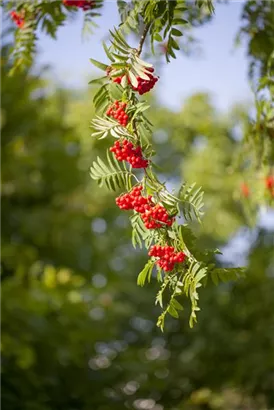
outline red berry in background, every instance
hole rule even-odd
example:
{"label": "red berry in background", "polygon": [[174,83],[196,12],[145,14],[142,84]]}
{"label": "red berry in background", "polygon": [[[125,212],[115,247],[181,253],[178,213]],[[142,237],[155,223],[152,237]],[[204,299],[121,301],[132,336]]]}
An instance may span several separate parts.
{"label": "red berry in background", "polygon": [[241,191],[243,196],[247,198],[248,196],[249,198],[250,192],[248,185],[246,183],[242,183],[241,186]]}
{"label": "red berry in background", "polygon": [[176,252],[174,248],[171,246],[166,245],[166,246],[155,245],[150,248],[148,255],[150,255],[148,256],[159,258],[158,260],[157,258],[156,264],[161,267],[164,271],[171,271],[173,270],[176,263],[181,263],[185,261],[186,255],[182,252]]}
{"label": "red berry in background", "polygon": [[126,126],[128,122],[128,116],[125,111],[127,104],[123,102],[116,101],[107,109],[106,114],[108,116],[110,116],[116,119],[121,125]]}
{"label": "red berry in background", "polygon": [[86,11],[91,8],[95,6],[95,2],[91,0],[63,0],[63,4],[69,7],[76,7],[81,8],[85,11]]}
{"label": "red berry in background", "polygon": [[265,184],[267,189],[272,190],[273,187],[274,189],[274,176],[270,175],[266,177],[265,180]]}
{"label": "red berry in background", "polygon": [[273,197],[274,197],[274,175],[270,175],[265,178],[265,183],[266,189],[270,192]]}
{"label": "red berry in background", "polygon": [[140,146],[135,147],[132,143],[125,139],[121,142],[117,141],[115,142],[113,147],[110,148],[110,151],[114,153],[115,156],[118,161],[124,161],[122,160],[129,162],[133,168],[145,168],[147,167],[149,162],[143,158],[142,154],[142,150]]}
{"label": "red berry in background", "polygon": [[25,23],[25,21],[23,15],[20,14],[14,11],[12,11],[11,10],[10,15],[12,19],[15,23],[17,26],[18,27],[22,29],[24,27]]}

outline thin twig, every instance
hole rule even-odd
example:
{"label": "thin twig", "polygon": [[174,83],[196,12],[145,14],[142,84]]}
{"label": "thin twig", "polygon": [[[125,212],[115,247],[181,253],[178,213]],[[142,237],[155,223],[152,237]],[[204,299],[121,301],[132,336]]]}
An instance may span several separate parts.
{"label": "thin twig", "polygon": [[141,54],[145,39],[146,39],[147,34],[150,27],[150,23],[148,23],[145,27],[144,31],[141,37],[138,49],[137,50],[137,55],[140,56],[140,54]]}
{"label": "thin twig", "polygon": [[[137,56],[140,56],[144,43],[150,27],[150,23],[148,23],[145,27],[142,35],[140,41],[139,46],[137,50]],[[133,133],[135,134],[137,142],[137,145],[140,145],[140,137],[138,134],[137,129],[136,122],[134,119],[132,123],[133,129]]]}

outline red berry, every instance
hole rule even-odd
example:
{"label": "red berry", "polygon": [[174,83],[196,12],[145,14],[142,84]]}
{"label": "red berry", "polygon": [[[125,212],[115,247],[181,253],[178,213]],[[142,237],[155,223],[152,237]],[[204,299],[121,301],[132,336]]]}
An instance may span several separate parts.
{"label": "red berry", "polygon": [[10,15],[12,19],[15,23],[17,26],[18,27],[22,29],[24,27],[25,23],[25,21],[23,15],[16,12],[17,11],[12,11],[11,10]]}
{"label": "red berry", "polygon": [[95,4],[94,1],[88,0],[63,0],[63,4],[67,6],[72,6],[76,7],[81,8],[85,11],[93,7],[94,7]]}
{"label": "red berry", "polygon": [[268,190],[272,197],[274,197],[274,175],[270,175],[265,178],[265,185],[267,190]]}
{"label": "red berry", "polygon": [[[153,76],[153,74],[148,74],[147,72],[147,76],[149,77],[149,80],[145,80],[140,77],[137,77],[138,84],[137,87],[132,86],[130,79],[128,79],[129,83],[130,83],[133,90],[138,92],[141,95],[149,91],[153,88],[155,84],[158,80],[158,78]],[[154,72],[154,68],[152,67],[147,68],[147,70],[151,73],[153,73]]]}
{"label": "red berry", "polygon": [[162,227],[166,225],[171,226],[175,220],[175,218],[169,216],[165,208],[161,205],[158,204],[149,209],[143,214],[141,216],[147,229],[157,229]]}
{"label": "red berry", "polygon": [[242,183],[241,185],[241,189],[243,196],[247,198],[248,196],[249,198],[250,192],[248,185],[246,183]]}
{"label": "red berry", "polygon": [[[119,161],[123,160],[127,161],[131,164],[133,168],[146,168],[149,164],[148,160],[144,159],[142,155],[142,151],[140,146],[139,145],[136,149],[132,143],[126,140],[123,140],[120,146],[120,142],[116,141],[113,147],[110,148],[111,152],[113,152]],[[126,120],[125,120],[120,121],[124,124]],[[115,115],[114,118],[116,118]]]}
{"label": "red berry", "polygon": [[149,256],[159,258],[158,260],[157,258],[156,264],[161,267],[164,271],[171,271],[173,270],[176,263],[181,263],[185,260],[186,256],[183,252],[175,252],[174,248],[170,246],[163,246],[155,245],[150,248],[149,252]]}
{"label": "red berry", "polygon": [[272,190],[273,187],[274,189],[274,176],[270,175],[266,177],[265,180],[265,184],[267,189]]}
{"label": "red berry", "polygon": [[141,195],[142,185],[134,187],[131,191],[131,192],[124,194],[117,198],[116,199],[116,204],[122,209],[128,210],[133,209],[137,212],[141,213],[145,211],[144,207],[152,205],[152,203],[150,197],[146,198]]}
{"label": "red berry", "polygon": [[128,118],[128,116],[124,110],[126,107],[126,103],[122,103],[117,100],[107,109],[106,114],[107,115],[111,116],[115,119],[117,119],[120,124],[124,126],[127,126]]}

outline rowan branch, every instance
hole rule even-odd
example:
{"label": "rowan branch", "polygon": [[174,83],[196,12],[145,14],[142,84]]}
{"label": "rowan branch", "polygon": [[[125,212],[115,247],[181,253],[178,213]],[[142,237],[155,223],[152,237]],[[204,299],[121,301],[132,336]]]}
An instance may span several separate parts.
{"label": "rowan branch", "polygon": [[142,35],[140,41],[139,46],[137,50],[137,55],[140,56],[140,54],[141,54],[144,43],[149,30],[150,26],[151,23],[148,23],[145,27]]}

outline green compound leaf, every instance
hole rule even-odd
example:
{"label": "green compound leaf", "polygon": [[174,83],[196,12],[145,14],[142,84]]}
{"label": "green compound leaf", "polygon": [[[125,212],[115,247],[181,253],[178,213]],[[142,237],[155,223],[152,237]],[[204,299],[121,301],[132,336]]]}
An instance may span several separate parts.
{"label": "green compound leaf", "polygon": [[97,157],[97,161],[94,161],[90,169],[90,177],[98,182],[99,186],[106,185],[109,190],[115,191],[121,188],[128,188],[131,184],[131,179],[134,175],[129,171],[127,169],[125,164],[121,165],[112,154],[110,155],[107,150],[107,160],[106,164],[100,157]]}

